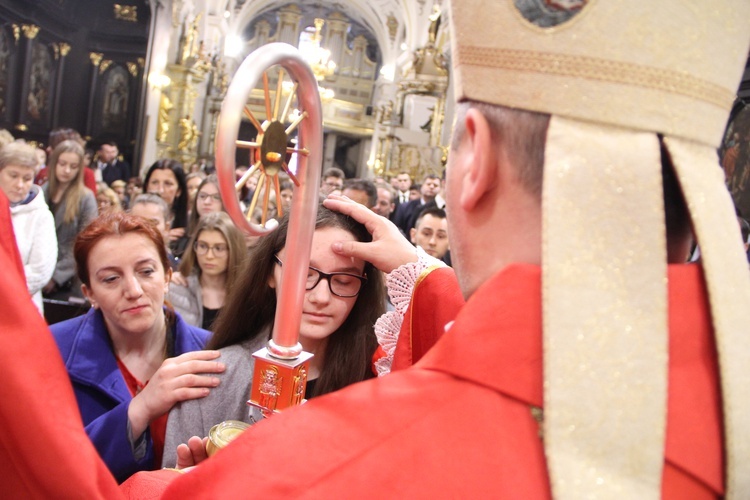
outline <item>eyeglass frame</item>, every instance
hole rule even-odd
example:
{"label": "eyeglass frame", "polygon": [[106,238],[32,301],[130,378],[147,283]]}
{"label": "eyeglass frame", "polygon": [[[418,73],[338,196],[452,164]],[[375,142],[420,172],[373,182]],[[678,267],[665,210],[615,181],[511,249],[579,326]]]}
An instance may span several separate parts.
{"label": "eyeglass frame", "polygon": [[[229,245],[223,244],[224,248],[222,252],[217,252],[217,245],[209,245],[204,242],[196,240],[193,244],[193,249],[197,255],[207,255],[210,250],[213,253],[214,257],[220,258],[229,254]],[[197,247],[201,244],[207,246],[205,252],[201,253]]]}
{"label": "eyeglass frame", "polygon": [[[316,288],[319,284],[321,280],[325,279],[328,284],[329,291],[334,295],[341,298],[350,298],[357,297],[366,283],[367,281],[367,276],[354,274],[345,272],[339,272],[327,273],[312,266],[308,266],[309,269],[318,273],[318,278],[314,284],[309,288],[306,287],[306,291],[310,291]],[[332,288],[332,283],[331,278],[335,276],[339,276],[341,275],[356,278],[360,280],[360,289],[353,295],[341,295],[335,292]],[[277,255],[273,255],[274,260],[279,266],[283,267],[283,263]]]}
{"label": "eyeglass frame", "polygon": [[210,194],[201,192],[196,195],[196,198],[200,201],[204,201],[210,198],[213,201],[217,202],[221,202],[221,195],[218,193],[214,194]]}

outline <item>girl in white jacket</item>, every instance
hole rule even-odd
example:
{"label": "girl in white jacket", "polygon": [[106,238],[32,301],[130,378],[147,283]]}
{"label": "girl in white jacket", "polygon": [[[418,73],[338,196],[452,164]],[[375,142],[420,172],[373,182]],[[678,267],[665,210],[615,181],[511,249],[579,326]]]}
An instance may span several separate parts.
{"label": "girl in white jacket", "polygon": [[39,310],[43,315],[42,288],[51,278],[56,264],[58,250],[54,219],[46,203],[40,187],[33,184],[37,161],[34,148],[26,144],[16,142],[7,145],[0,149],[0,187],[10,201],[13,226],[17,244],[23,262],[28,290]]}

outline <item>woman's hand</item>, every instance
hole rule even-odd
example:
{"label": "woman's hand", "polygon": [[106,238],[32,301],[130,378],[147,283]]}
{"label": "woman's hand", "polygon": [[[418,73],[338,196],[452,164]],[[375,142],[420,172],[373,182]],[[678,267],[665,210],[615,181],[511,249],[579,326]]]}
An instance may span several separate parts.
{"label": "woman's hand", "polygon": [[170,281],[178,285],[184,286],[188,286],[187,279],[178,271],[174,272],[173,271]]}
{"label": "woman's hand", "polygon": [[185,235],[185,228],[172,228],[174,229],[170,229],[168,233],[170,242],[175,241],[179,239]]}
{"label": "woman's hand", "polygon": [[180,444],[177,448],[177,454],[176,469],[180,470],[198,465],[201,462],[208,458],[206,446],[208,441],[208,437],[201,438],[197,436],[194,436],[189,439],[187,444]]}
{"label": "woman's hand", "polygon": [[221,355],[218,351],[197,351],[189,352],[173,358],[166,359],[152,377],[142,391],[135,396],[129,405],[128,414],[134,439],[138,438],[153,420],[166,413],[178,402],[191,399],[197,399],[207,396],[211,388],[218,386],[220,379],[209,374],[224,372],[225,368],[224,363],[213,361]]}
{"label": "woman's hand", "polygon": [[335,253],[349,257],[356,257],[371,263],[382,272],[389,273],[404,264],[417,261],[416,248],[404,237],[396,226],[389,220],[375,213],[368,208],[344,196],[331,194],[323,202],[324,206],[330,209],[350,216],[365,226],[372,236],[372,242],[359,242],[353,241],[337,242],[332,245],[332,249]]}

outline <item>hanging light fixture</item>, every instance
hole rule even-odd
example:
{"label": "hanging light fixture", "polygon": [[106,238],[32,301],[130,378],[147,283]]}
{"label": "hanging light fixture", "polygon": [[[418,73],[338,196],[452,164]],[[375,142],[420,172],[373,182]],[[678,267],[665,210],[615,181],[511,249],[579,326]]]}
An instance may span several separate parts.
{"label": "hanging light fixture", "polygon": [[325,22],[323,18],[315,18],[314,21],[315,30],[311,38],[310,42],[300,47],[303,55],[310,65],[317,80],[320,82],[333,75],[336,68],[336,63],[330,59],[331,51],[321,46],[322,38],[322,29]]}
{"label": "hanging light fixture", "polygon": [[321,99],[324,103],[333,99],[335,94],[333,90],[321,87],[320,84],[327,78],[333,76],[337,65],[331,58],[331,51],[322,46],[322,29],[326,21],[321,18],[314,18],[314,28],[308,27],[303,34],[300,40],[299,49],[304,59],[308,62],[319,85],[318,89],[320,94]]}

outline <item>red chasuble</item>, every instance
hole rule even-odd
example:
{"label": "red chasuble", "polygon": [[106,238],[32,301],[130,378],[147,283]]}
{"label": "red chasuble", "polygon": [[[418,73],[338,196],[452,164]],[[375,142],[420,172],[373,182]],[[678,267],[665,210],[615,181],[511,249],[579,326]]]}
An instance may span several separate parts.
{"label": "red chasuble", "polygon": [[0,361],[3,377],[0,389],[0,482],[3,497],[10,498],[117,498],[121,495],[116,483],[85,433],[71,385],[57,347],[44,321],[29,296],[11,225],[7,200],[0,191],[0,260],[4,265],[0,296],[2,307],[0,334]]}
{"label": "red chasuble", "polygon": [[[336,497],[467,497],[550,498],[550,491],[540,427],[532,414],[531,407],[542,407],[542,369],[540,268],[515,264],[501,271],[477,290],[458,315],[450,329],[416,366],[321,397],[260,423],[194,471],[177,477],[165,493],[165,498],[204,497],[273,496]],[[670,348],[668,420],[663,488],[663,498],[715,498],[723,493],[723,464],[718,379],[704,284],[699,266],[670,266]],[[419,286],[429,286],[429,277]]]}
{"label": "red chasuble", "polygon": [[[448,323],[454,320],[464,303],[453,269],[449,267],[441,267],[422,274],[415,285],[409,305],[403,320],[397,343],[392,366],[392,371],[410,367],[420,359],[438,340],[443,334]],[[429,285],[419,286],[429,276]]]}

